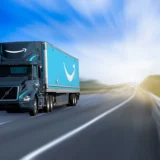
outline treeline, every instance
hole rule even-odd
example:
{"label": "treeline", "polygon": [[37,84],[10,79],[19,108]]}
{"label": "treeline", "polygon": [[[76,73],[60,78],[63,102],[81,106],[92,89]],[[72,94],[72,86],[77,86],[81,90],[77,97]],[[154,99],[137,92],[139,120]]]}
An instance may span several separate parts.
{"label": "treeline", "polygon": [[107,87],[106,85],[101,83],[96,80],[82,80],[81,78],[80,85],[81,91],[86,91],[84,90],[93,91],[91,90],[95,91],[93,90],[99,90],[103,89]]}

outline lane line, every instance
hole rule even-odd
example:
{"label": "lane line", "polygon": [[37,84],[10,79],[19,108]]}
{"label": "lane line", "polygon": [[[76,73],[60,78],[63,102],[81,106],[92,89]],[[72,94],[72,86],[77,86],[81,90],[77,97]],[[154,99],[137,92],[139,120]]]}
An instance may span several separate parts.
{"label": "lane line", "polygon": [[80,104],[80,106],[84,106],[92,102],[93,101],[90,101],[86,102],[82,104]]}
{"label": "lane line", "polygon": [[21,158],[21,160],[29,160],[33,159],[38,156],[40,155],[51,148],[54,147],[59,144],[63,142],[71,137],[75,135],[81,131],[85,129],[93,124],[99,120],[103,118],[108,115],[114,111],[115,111],[132,100],[136,93],[137,89],[136,87],[134,94],[129,98],[123,102],[111,109],[94,118],[86,123],[71,131],[63,135],[56,139],[54,139],[50,142],[37,149]]}
{"label": "lane line", "polygon": [[34,118],[39,117],[45,114],[46,113],[42,113],[35,116],[29,118]]}
{"label": "lane line", "polygon": [[5,124],[11,122],[11,120],[8,121],[2,122],[1,121],[0,125],[4,125]]}
{"label": "lane line", "polygon": [[85,103],[79,105],[81,106],[78,107],[87,107],[89,105],[95,104],[99,101],[95,100],[91,100],[93,101],[89,101]]}
{"label": "lane line", "polygon": [[62,111],[67,110],[72,108],[74,107],[66,107],[62,109],[60,110]]}

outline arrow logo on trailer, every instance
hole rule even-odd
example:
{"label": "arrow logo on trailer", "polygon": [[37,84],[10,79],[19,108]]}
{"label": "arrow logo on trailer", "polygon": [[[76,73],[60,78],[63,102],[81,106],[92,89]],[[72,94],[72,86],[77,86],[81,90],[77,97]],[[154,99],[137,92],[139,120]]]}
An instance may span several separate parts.
{"label": "arrow logo on trailer", "polygon": [[11,53],[15,53],[26,52],[27,50],[28,49],[24,48],[21,50],[17,51],[13,51],[5,50],[6,52]]}
{"label": "arrow logo on trailer", "polygon": [[72,74],[69,74],[66,68],[65,63],[63,63],[66,76],[69,82],[70,80],[70,83],[73,79],[75,74],[75,65],[73,65],[74,71],[73,70]]}

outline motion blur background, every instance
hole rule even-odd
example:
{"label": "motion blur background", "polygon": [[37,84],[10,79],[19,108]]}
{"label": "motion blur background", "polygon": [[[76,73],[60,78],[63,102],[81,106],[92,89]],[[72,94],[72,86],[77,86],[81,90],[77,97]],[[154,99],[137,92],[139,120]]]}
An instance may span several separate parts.
{"label": "motion blur background", "polygon": [[84,79],[94,79],[106,84],[117,84],[129,82],[140,82],[149,75],[159,74],[160,46],[160,1],[158,0],[82,0],[78,1],[74,0],[24,0],[7,0],[1,1],[0,10],[0,41],[19,41],[34,40],[47,41],[67,52],[79,58],[80,62],[80,76]]}
{"label": "motion blur background", "polygon": [[[22,159],[23,156],[33,155],[33,158],[42,159],[73,159],[79,160],[86,159],[105,159],[114,160],[118,159],[129,160],[159,160],[160,154],[160,82],[160,0],[1,0],[0,7],[0,42],[17,41],[46,41],[78,58],[80,63],[80,73],[81,97],[76,107],[67,106],[60,106],[54,107],[53,113],[41,113],[34,117],[29,117],[27,113],[17,113],[9,114],[4,111],[0,112],[0,136],[1,142],[0,155],[0,159]],[[45,148],[43,153],[41,148]],[[58,146],[50,145],[52,143]],[[46,146],[50,146],[47,150]]]}

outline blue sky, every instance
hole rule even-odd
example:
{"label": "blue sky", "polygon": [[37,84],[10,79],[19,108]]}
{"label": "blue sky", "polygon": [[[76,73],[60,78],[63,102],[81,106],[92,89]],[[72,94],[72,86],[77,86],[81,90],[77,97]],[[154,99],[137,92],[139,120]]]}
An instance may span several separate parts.
{"label": "blue sky", "polygon": [[160,20],[159,22],[160,16],[159,10],[160,2],[157,0],[44,0],[6,0],[1,2],[0,11],[0,41],[41,40],[50,42],[63,50],[79,58],[80,62],[80,77],[90,79],[96,79],[104,83],[110,84],[125,83],[123,82],[133,81],[140,82],[145,77],[150,74],[159,74],[160,72],[159,66],[160,56]]}

